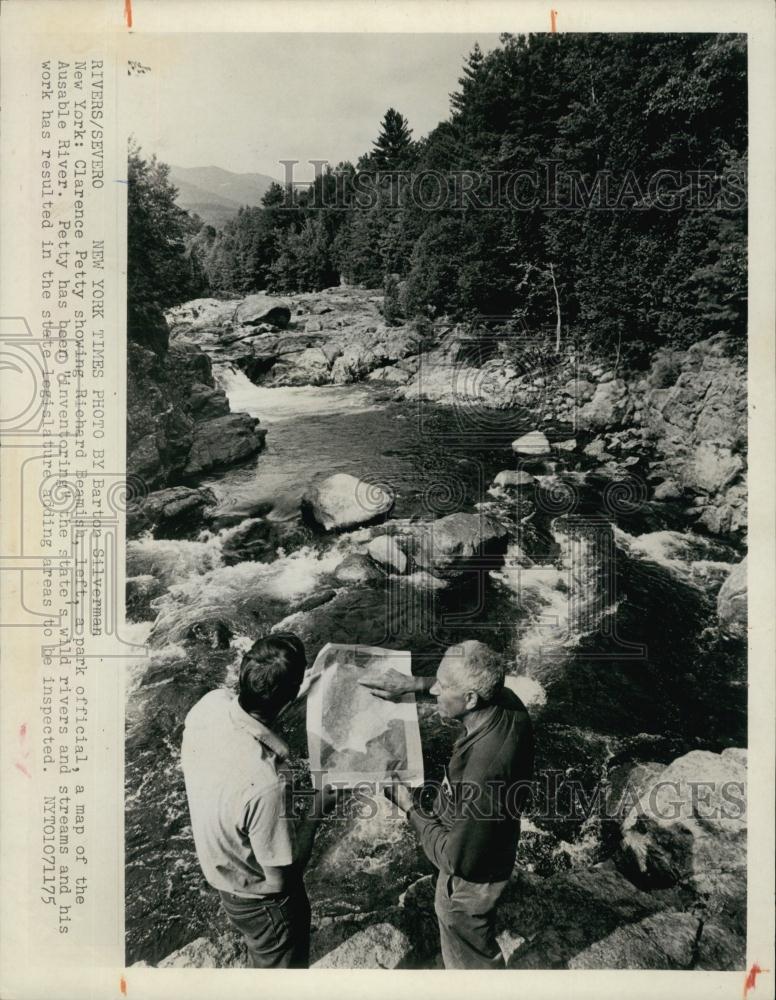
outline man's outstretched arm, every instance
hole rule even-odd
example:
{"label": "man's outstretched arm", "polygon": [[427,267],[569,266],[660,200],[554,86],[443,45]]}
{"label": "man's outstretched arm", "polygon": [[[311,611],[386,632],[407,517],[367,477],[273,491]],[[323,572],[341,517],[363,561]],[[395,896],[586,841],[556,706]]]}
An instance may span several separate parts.
{"label": "man's outstretched arm", "polygon": [[417,695],[428,693],[435,682],[435,677],[423,677],[409,676],[389,667],[387,670],[371,677],[359,678],[358,683],[369,689],[374,696],[387,700],[396,701],[408,694],[413,693]]}

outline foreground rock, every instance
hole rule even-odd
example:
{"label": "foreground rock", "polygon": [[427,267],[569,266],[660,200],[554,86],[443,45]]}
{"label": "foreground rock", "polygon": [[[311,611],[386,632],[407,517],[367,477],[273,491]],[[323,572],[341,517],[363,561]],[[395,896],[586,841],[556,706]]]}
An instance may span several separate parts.
{"label": "foreground rock", "polygon": [[345,473],[337,473],[313,485],[302,499],[302,511],[326,531],[342,530],[385,518],[393,507],[395,497],[388,490]]}
{"label": "foreground rock", "polygon": [[158,963],[157,968],[249,968],[245,949],[238,937],[224,933],[214,940],[204,937],[198,938],[172,953]]}
{"label": "foreground rock", "polygon": [[[732,969],[744,967],[745,951],[743,938],[713,920],[704,920],[683,909],[679,894],[655,894],[640,890],[608,865],[602,865],[560,873],[546,878],[522,871],[515,873],[497,911],[497,939],[509,969],[679,969],[702,968]],[[403,926],[409,929],[417,954],[424,956],[424,967],[432,966],[438,947],[438,931],[434,910],[434,876],[427,876],[412,885],[402,897]]]}
{"label": "foreground rock", "polygon": [[335,949],[313,964],[310,968],[339,968],[346,969],[361,968],[396,969],[403,963],[412,949],[411,943],[406,934],[390,923],[377,923],[370,926],[347,939]]}
{"label": "foreground rock", "polygon": [[[638,889],[606,865],[560,873],[547,878],[524,872],[515,873],[497,911],[497,939],[508,969],[632,969],[675,970],[704,969],[731,970],[744,968],[745,950],[743,938],[716,922],[683,910],[678,896],[648,893]],[[390,906],[368,913],[333,919],[313,916],[312,968],[441,968],[438,921],[434,912],[435,875],[425,875],[409,885],[396,906]],[[245,956],[240,941],[229,932],[197,939],[159,962],[159,968],[245,967]]]}
{"label": "foreground rock", "polygon": [[707,914],[729,924],[739,933],[745,933],[746,859],[746,750],[730,748],[716,754],[705,751],[693,751],[676,760],[650,780],[641,797],[622,823],[621,868],[632,878],[644,886],[659,888],[679,886],[693,893]]}
{"label": "foreground rock", "polygon": [[734,567],[720,589],[717,600],[717,612],[720,623],[724,631],[738,638],[745,638],[747,633],[747,560],[745,559]]}

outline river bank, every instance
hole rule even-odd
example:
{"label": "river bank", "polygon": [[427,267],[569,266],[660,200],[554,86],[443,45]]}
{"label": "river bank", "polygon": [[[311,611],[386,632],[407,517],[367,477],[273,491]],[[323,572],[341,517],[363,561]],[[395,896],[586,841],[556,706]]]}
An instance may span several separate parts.
{"label": "river bank", "polygon": [[[128,548],[129,613],[151,656],[133,666],[127,708],[128,959],[164,964],[240,965],[241,953],[196,865],[177,758],[183,717],[199,696],[213,686],[233,683],[242,650],[267,628],[290,628],[304,639],[310,659],[327,640],[411,648],[415,672],[433,673],[445,645],[480,634],[507,658],[511,683],[530,707],[539,733],[539,773],[565,779],[526,819],[512,894],[502,910],[501,943],[511,967],[737,968],[743,961],[746,820],[731,814],[698,820],[690,783],[700,780],[735,786],[745,779],[745,601],[731,571],[743,555],[741,411],[737,369],[721,341],[677,359],[662,377],[657,362],[638,381],[569,353],[550,365],[546,352],[500,341],[473,344],[453,325],[386,327],[375,292],[335,289],[278,303],[256,296],[242,303],[192,303],[171,312],[170,351],[204,355],[212,383],[200,383],[268,431],[262,453],[190,473],[168,465],[154,482],[165,487],[139,499],[135,535]],[[438,961],[429,868],[403,822],[389,816],[378,797],[377,816],[332,820],[320,832],[308,879],[314,914],[313,957],[326,966],[432,967]],[[304,522],[299,509],[314,484],[332,473],[346,474],[395,497],[390,517],[381,524],[327,534]],[[429,778],[447,759],[455,732],[423,704],[419,715]],[[679,816],[670,821],[638,816],[638,801],[648,804],[661,780],[678,782]],[[611,816],[573,811],[572,792],[620,796],[626,787],[638,795]],[[305,771],[304,711],[296,706],[283,720],[299,774]],[[535,431],[531,450],[515,450],[511,443]],[[418,560],[430,531],[435,559]],[[683,451],[668,446],[680,434]]]}

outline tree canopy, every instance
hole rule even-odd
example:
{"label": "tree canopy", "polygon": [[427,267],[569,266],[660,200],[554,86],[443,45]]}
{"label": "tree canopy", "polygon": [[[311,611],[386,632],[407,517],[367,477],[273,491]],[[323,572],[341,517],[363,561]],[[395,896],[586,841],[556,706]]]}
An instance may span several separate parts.
{"label": "tree canopy", "polygon": [[[340,280],[375,287],[390,283],[393,315],[513,316],[522,327],[555,335],[559,315],[565,330],[602,345],[620,343],[635,350],[668,342],[685,344],[724,329],[746,341],[746,189],[747,119],[746,37],[702,34],[504,34],[498,47],[484,54],[477,44],[464,63],[447,119],[416,142],[408,120],[393,107],[385,112],[372,145],[357,162],[328,167],[308,190],[271,188],[260,207],[245,208],[218,233],[207,226],[192,235],[170,204],[168,181],[160,164],[136,165],[139,218],[147,254],[133,279],[151,286],[159,302],[184,295],[186,279],[178,264],[181,239],[206,275],[212,293],[231,296],[265,288],[284,292],[319,289]],[[157,247],[147,241],[152,232],[161,236]]]}

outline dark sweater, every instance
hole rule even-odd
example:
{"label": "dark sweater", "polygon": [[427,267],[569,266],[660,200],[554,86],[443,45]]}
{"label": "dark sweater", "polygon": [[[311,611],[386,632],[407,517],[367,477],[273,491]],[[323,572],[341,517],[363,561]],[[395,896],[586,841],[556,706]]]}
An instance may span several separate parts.
{"label": "dark sweater", "polygon": [[528,794],[528,784],[533,774],[534,752],[533,728],[525,706],[513,692],[504,688],[475,731],[464,735],[456,742],[446,773],[446,779],[438,790],[431,811],[413,807],[408,814],[409,821],[419,836],[426,855],[439,869],[473,882],[494,882],[509,879],[514,864],[520,829],[519,816]]}

